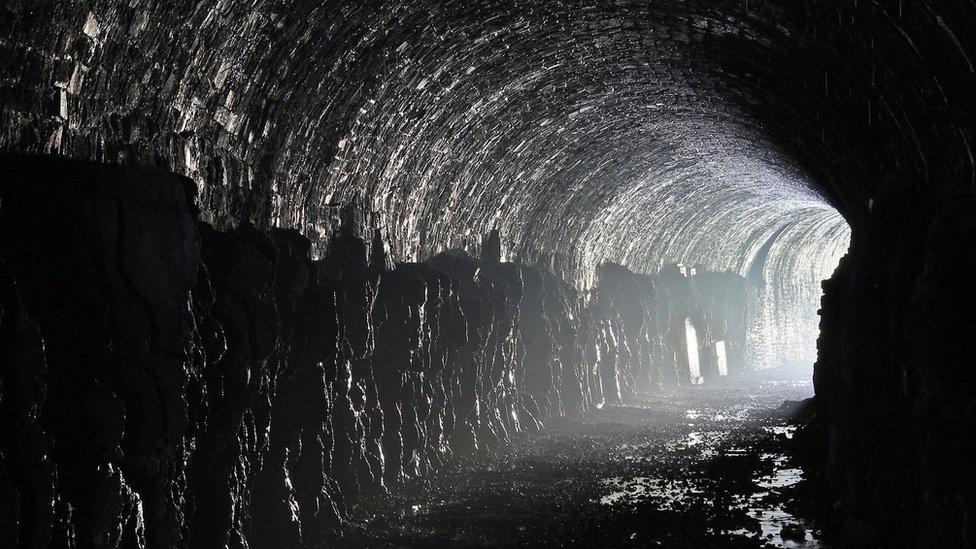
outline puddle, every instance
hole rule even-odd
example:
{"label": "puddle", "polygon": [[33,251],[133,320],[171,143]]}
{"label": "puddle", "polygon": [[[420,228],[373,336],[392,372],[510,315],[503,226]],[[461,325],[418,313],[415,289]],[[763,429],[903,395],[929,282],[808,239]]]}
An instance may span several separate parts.
{"label": "puddle", "polygon": [[[457,468],[412,481],[363,507],[357,523],[342,526],[345,547],[509,546],[670,546],[817,547],[821,545],[808,525],[787,512],[795,496],[787,491],[804,476],[782,452],[783,441],[794,436],[793,428],[773,424],[783,401],[798,401],[810,392],[809,383],[729,382],[720,387],[696,387],[692,390],[648,395],[625,407],[611,406],[578,420],[564,420],[559,428],[520,438],[498,452],[458,463]],[[803,525],[803,542],[783,538],[783,527]]]}
{"label": "puddle", "polygon": [[[790,466],[789,459],[783,454],[764,453],[759,455],[760,461],[773,465],[773,473],[753,479],[758,490],[750,495],[736,497],[730,508],[743,511],[758,522],[759,531],[746,528],[720,531],[724,535],[757,538],[773,546],[791,548],[809,548],[822,546],[816,534],[806,523],[785,510],[777,495],[781,491],[804,480],[802,469]],[[601,505],[609,506],[620,505],[649,504],[662,511],[684,510],[694,503],[707,506],[716,504],[696,479],[663,479],[646,476],[605,478],[601,484],[608,492],[599,499]],[[655,458],[667,460],[669,455],[676,456],[693,449],[700,451],[702,461],[720,454],[719,445],[730,436],[728,431],[695,431],[657,447],[662,453]],[[769,426],[762,429],[769,433],[792,438],[795,428],[790,426]],[[711,419],[729,417],[707,411],[688,410],[685,417],[695,421],[707,416]],[[749,448],[733,447],[721,448],[721,454],[725,456],[747,456],[750,452]],[[649,443],[629,448],[648,450]],[[795,541],[802,527],[803,541]],[[784,527],[788,528],[787,539],[783,539]]]}
{"label": "puddle", "polygon": [[[754,494],[750,499],[750,515],[759,521],[764,539],[773,536],[771,540],[779,547],[821,547],[814,531],[805,523],[785,510],[782,504],[769,502],[769,495],[776,492],[794,485],[803,480],[803,471],[798,468],[788,466],[789,459],[784,455],[778,454],[762,454],[761,459],[775,463],[774,473],[760,478],[755,483],[764,491]],[[784,525],[801,525],[805,531],[805,540],[801,542],[782,539],[781,535]],[[793,427],[771,428],[773,430],[782,429],[788,438],[792,437]]]}
{"label": "puddle", "polygon": [[623,502],[636,500],[644,498],[653,487],[655,482],[654,480],[646,477],[639,477],[627,480],[616,477],[603,480],[603,484],[613,491],[601,498],[600,501],[601,505],[612,505]]}
{"label": "puddle", "polygon": [[729,409],[718,410],[710,409],[690,409],[686,411],[685,417],[690,420],[710,421],[719,422],[726,422],[730,421],[741,422],[749,419],[754,411],[754,406],[746,405],[734,406]]}
{"label": "puddle", "polygon": [[796,426],[768,426],[763,428],[765,431],[775,435],[781,435],[788,439],[792,439],[794,435],[796,430]]}
{"label": "puddle", "polygon": [[690,497],[702,497],[705,493],[690,483],[647,477],[640,477],[625,479],[616,477],[603,480],[603,484],[613,491],[601,498],[600,503],[604,505],[611,505],[627,503],[635,503],[643,501],[653,501],[660,510],[673,510],[677,508],[677,504]]}
{"label": "puddle", "polygon": [[[654,440],[639,444],[623,444],[617,447],[623,458],[629,461],[636,461],[657,460],[662,453],[679,454],[686,454],[691,453],[698,454],[703,458],[709,458],[717,455],[716,448],[724,439],[728,433],[724,431],[711,430],[701,431],[696,430],[689,433],[676,440],[672,440],[664,443]],[[694,427],[693,423],[688,425]]]}

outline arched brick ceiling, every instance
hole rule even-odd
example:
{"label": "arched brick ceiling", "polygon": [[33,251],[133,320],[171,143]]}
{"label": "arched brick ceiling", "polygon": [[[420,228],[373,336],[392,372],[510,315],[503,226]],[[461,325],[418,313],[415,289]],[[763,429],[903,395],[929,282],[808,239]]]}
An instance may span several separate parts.
{"label": "arched brick ceiling", "polygon": [[789,241],[768,250],[782,284],[813,284],[831,270],[849,237],[845,221],[862,216],[871,195],[886,185],[930,185],[935,189],[972,184],[973,158],[969,129],[974,80],[971,35],[973,3],[743,0],[579,1],[428,1],[316,2],[305,0],[192,1],[19,1],[2,7],[2,148],[19,152],[48,152],[114,162],[163,164],[199,182],[205,218],[222,225],[249,218],[259,224],[294,226],[314,238],[328,237],[338,205],[354,200],[377,214],[398,259],[412,261],[451,247],[470,248],[490,227],[501,227],[508,257],[555,265],[584,287],[600,261],[617,261],[646,273],[674,260],[747,273],[757,255],[776,234]]}

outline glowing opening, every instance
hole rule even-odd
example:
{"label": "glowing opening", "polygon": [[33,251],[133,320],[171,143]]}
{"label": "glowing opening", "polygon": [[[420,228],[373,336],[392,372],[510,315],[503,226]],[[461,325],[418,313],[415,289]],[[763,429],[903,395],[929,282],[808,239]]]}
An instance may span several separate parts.
{"label": "glowing opening", "polygon": [[718,374],[721,376],[728,376],[728,366],[725,341],[720,340],[715,343],[715,347],[717,362]]}
{"label": "glowing opening", "polygon": [[698,347],[698,340],[697,331],[690,318],[686,318],[685,325],[689,371],[691,383],[697,385],[702,383],[703,379],[701,375]]}

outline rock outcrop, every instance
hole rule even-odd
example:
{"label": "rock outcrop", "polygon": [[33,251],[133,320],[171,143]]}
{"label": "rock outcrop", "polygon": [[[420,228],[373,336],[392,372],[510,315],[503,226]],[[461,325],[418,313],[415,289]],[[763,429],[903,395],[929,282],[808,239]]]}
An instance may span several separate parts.
{"label": "rock outcrop", "polygon": [[[725,302],[743,303],[744,293],[728,277],[666,273],[650,278],[607,264],[591,299],[556,275],[529,265],[501,261],[499,233],[487,236],[481,258],[449,251],[421,263],[391,263],[380,227],[370,228],[354,208],[347,208],[321,259],[312,259],[313,242],[291,229],[262,230],[247,223],[221,231],[197,219],[194,185],[189,180],[155,168],[125,168],[45,158],[6,158],[0,198],[2,316],[0,320],[0,413],[9,427],[0,436],[0,520],[7,545],[102,547],[302,547],[328,544],[351,503],[414,477],[435,471],[459,456],[496,448],[518,432],[542,430],[551,419],[625,401],[639,392],[692,381],[687,357],[744,326],[746,313]],[[691,350],[685,329],[692,321],[705,336]]]}
{"label": "rock outcrop", "polygon": [[815,369],[816,418],[807,430],[830,485],[844,542],[869,545],[901,544],[932,547],[969,546],[976,540],[976,477],[970,464],[976,461],[976,378],[968,345],[976,332],[975,304],[970,285],[976,262],[972,240],[976,233],[973,198],[956,196],[922,202],[907,200],[893,181],[887,193],[874,199],[862,222],[854,226],[852,245],[833,278],[825,282],[818,359]]}

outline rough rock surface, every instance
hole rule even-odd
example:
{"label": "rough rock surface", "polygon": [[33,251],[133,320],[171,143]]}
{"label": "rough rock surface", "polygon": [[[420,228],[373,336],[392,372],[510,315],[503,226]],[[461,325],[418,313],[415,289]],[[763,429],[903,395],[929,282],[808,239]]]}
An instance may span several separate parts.
{"label": "rough rock surface", "polygon": [[[0,6],[0,150],[131,165],[160,165],[199,183],[202,247],[217,241],[243,263],[215,266],[213,283],[194,265],[193,289],[184,287],[184,266],[158,270],[150,257],[120,265],[100,248],[126,249],[134,227],[117,227],[145,197],[89,196],[71,202],[109,211],[88,218],[51,192],[29,211],[57,212],[63,237],[2,243],[25,248],[6,257],[4,336],[23,363],[10,369],[6,414],[32,441],[3,456],[37,473],[28,484],[5,485],[3,496],[27,501],[46,490],[45,468],[71,450],[79,462],[54,475],[60,488],[47,535],[87,535],[118,537],[117,514],[160,525],[181,521],[158,496],[170,480],[182,491],[180,471],[164,473],[178,438],[212,445],[205,465],[226,473],[235,456],[248,456],[251,471],[282,462],[310,472],[317,457],[283,456],[298,435],[336,473],[295,491],[296,501],[334,502],[376,483],[378,447],[400,450],[403,470],[382,468],[389,479],[429,467],[440,426],[420,427],[454,409],[453,443],[478,448],[561,407],[567,413],[612,400],[653,374],[665,382],[671,371],[640,371],[656,342],[604,312],[612,294],[580,306],[572,291],[595,288],[600,267],[611,262],[648,275],[678,261],[746,276],[757,316],[746,337],[764,344],[746,363],[769,365],[811,361],[818,287],[853,240],[851,254],[826,287],[817,378],[817,441],[851,538],[953,546],[976,541],[972,472],[971,289],[976,144],[976,5],[967,1],[797,0],[519,0],[370,1],[10,0]],[[473,256],[482,235],[497,227],[504,239],[491,249],[508,261],[474,279],[471,259],[446,272],[458,289],[418,266],[393,275],[410,298],[384,294],[369,232],[379,228],[389,262],[422,264],[458,248]],[[283,405],[277,372],[299,367],[310,379],[321,362],[328,413],[279,440],[262,432]],[[150,425],[144,439],[120,430],[123,388],[149,396],[185,382],[189,388],[187,422]],[[268,232],[273,227],[294,229],[311,240],[308,299],[278,296],[301,286],[296,280],[280,287],[267,261],[296,256]],[[514,278],[521,266],[545,266],[554,281],[542,295],[556,361],[538,371],[542,354],[519,355],[518,338],[544,345],[547,338],[516,321],[533,315],[515,304],[539,305],[538,281]],[[390,370],[373,362],[381,336],[372,316],[380,302],[417,330],[396,344],[413,352]],[[340,206],[352,203],[378,215],[336,250]],[[465,317],[465,338],[425,329],[435,285],[439,312]],[[52,242],[36,261],[73,281],[71,292],[59,281],[27,276],[29,245]],[[44,402],[88,412],[37,434],[46,414],[30,406]],[[189,373],[174,374],[174,334],[189,326]],[[167,300],[192,290],[191,322],[171,312]],[[179,415],[180,402],[150,397],[143,406]],[[455,383],[460,412],[431,395]],[[308,358],[299,366],[279,350],[305,342]],[[257,484],[283,498],[280,475],[268,472]],[[456,379],[434,376],[445,357],[457,357]],[[195,251],[161,249],[157,261],[186,260]],[[169,274],[143,287],[130,279],[145,270]],[[87,474],[101,488],[88,494],[69,494]],[[304,337],[318,330],[336,330],[336,346]],[[82,331],[43,336],[54,325],[78,322]],[[318,320],[280,313],[279,297]],[[68,517],[69,499],[84,495],[92,504]],[[643,291],[618,316],[638,318]],[[220,505],[252,510],[243,494]],[[199,400],[221,408],[214,418],[200,412]],[[63,393],[65,385],[84,389],[85,402]],[[244,480],[213,478],[247,492]],[[324,434],[317,443],[308,438],[320,420]],[[34,387],[44,367],[54,382]],[[37,333],[44,337],[44,361],[38,360]],[[37,287],[59,304],[41,303]],[[274,320],[254,315],[271,306]],[[559,390],[545,388],[555,371]],[[429,343],[432,334],[458,340]],[[207,252],[218,263],[225,250]]]}
{"label": "rough rock surface", "polygon": [[353,508],[336,544],[337,548],[428,547],[634,547],[770,549],[774,547],[815,548],[828,544],[817,522],[809,514],[806,479],[787,454],[793,439],[787,417],[775,409],[785,400],[809,397],[813,386],[804,371],[800,380],[776,371],[762,371],[704,386],[691,386],[638,395],[625,405],[594,410],[584,416],[557,420],[541,433],[520,435],[498,453],[468,457],[428,477],[410,480],[398,491],[366,499]]}
{"label": "rough rock surface", "polygon": [[853,543],[875,544],[900,539],[931,547],[970,545],[976,538],[973,519],[976,514],[976,477],[968,464],[976,460],[976,420],[973,393],[976,384],[968,344],[976,330],[970,275],[976,268],[976,253],[971,244],[976,233],[976,212],[972,197],[958,196],[907,205],[894,184],[891,194],[877,198],[870,216],[854,227],[851,249],[832,279],[825,282],[820,357],[815,370],[817,416],[807,435],[818,440],[827,478],[836,489],[839,526]]}
{"label": "rough rock surface", "polygon": [[[0,211],[3,297],[0,411],[13,427],[0,438],[0,517],[10,544],[175,547],[296,547],[328,544],[352,502],[440,469],[455,458],[509,443],[517,433],[538,431],[552,420],[632,398],[638,391],[692,383],[686,358],[712,347],[717,336],[744,347],[747,316],[744,278],[717,274],[644,276],[607,264],[591,299],[555,275],[528,265],[500,261],[498,232],[487,235],[482,258],[447,252],[422,263],[391,263],[380,227],[370,243],[359,237],[365,218],[351,207],[321,260],[311,259],[311,242],[293,229],[262,231],[247,223],[222,231],[198,220],[193,182],[158,168],[125,168],[39,157],[7,158],[3,165]],[[707,336],[689,344],[685,318]]]}

